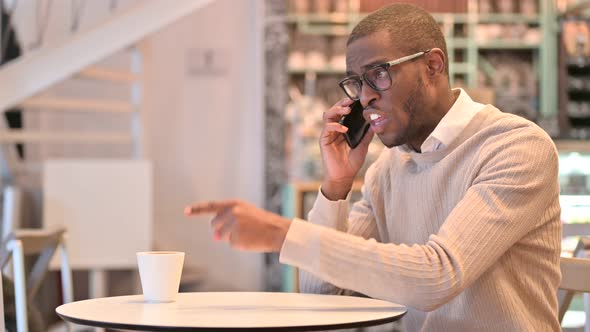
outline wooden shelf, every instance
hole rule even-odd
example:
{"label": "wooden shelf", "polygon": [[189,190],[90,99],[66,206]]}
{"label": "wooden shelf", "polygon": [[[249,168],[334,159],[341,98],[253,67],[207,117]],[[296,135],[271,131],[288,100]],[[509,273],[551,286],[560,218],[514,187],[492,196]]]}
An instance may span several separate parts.
{"label": "wooden shelf", "polygon": [[[454,23],[469,23],[473,19],[475,23],[492,24],[540,24],[540,19],[539,15],[529,15],[514,13],[501,13],[477,14],[472,16],[466,13],[432,13],[433,16],[437,22],[444,22],[451,21]],[[324,14],[288,14],[286,21],[292,23],[306,22],[332,24],[347,24],[354,23],[368,15],[368,13],[328,13]]]}
{"label": "wooden shelf", "polygon": [[346,13],[329,13],[325,14],[291,14],[287,15],[287,22],[293,23],[308,22],[318,23],[335,24],[347,24],[350,22],[352,14]]}
{"label": "wooden shelf", "polygon": [[540,24],[540,19],[538,15],[511,14],[478,14],[477,21],[478,23],[511,24]]}
{"label": "wooden shelf", "polygon": [[554,141],[559,152],[571,152],[590,153],[590,143],[586,140],[578,140],[562,139],[558,139]]}
{"label": "wooden shelf", "polygon": [[[321,181],[291,181],[285,188],[283,204],[284,208],[283,215],[290,218],[304,218],[306,213],[304,205],[304,195],[312,193],[317,193],[321,185]],[[359,192],[363,184],[363,180],[355,180],[352,187],[352,192]]]}
{"label": "wooden shelf", "polygon": [[516,50],[520,49],[525,50],[535,50],[540,48],[540,44],[536,43],[525,43],[517,41],[497,41],[493,42],[489,42],[476,45],[479,49],[490,50],[498,49],[505,50]]}
{"label": "wooden shelf", "polygon": [[447,37],[446,39],[448,48],[456,49],[460,49],[467,48],[470,42],[468,38],[457,37],[451,38],[452,37]]}
{"label": "wooden shelf", "polygon": [[347,72],[345,68],[340,69],[331,67],[326,67],[324,68],[289,68],[288,70],[289,74],[296,75],[314,74],[335,75],[343,75]]}
{"label": "wooden shelf", "polygon": [[451,72],[455,73],[456,74],[465,74],[467,73],[472,69],[470,68],[472,65],[468,63],[451,63],[450,66]]}

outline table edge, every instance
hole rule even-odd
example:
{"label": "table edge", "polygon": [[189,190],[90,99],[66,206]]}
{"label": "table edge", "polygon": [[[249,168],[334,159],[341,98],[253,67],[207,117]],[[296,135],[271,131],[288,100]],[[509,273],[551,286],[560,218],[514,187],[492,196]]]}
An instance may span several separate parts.
{"label": "table edge", "polygon": [[56,311],[57,314],[62,320],[76,324],[96,327],[120,329],[126,330],[162,332],[175,331],[216,331],[220,332],[233,331],[256,331],[275,332],[315,331],[343,329],[365,327],[382,325],[396,321],[400,319],[407,313],[407,309],[401,313],[394,316],[380,319],[357,322],[333,324],[321,325],[315,325],[264,327],[181,327],[163,326],[141,325],[133,325],[118,323],[109,323],[70,317],[66,315],[61,314]]}

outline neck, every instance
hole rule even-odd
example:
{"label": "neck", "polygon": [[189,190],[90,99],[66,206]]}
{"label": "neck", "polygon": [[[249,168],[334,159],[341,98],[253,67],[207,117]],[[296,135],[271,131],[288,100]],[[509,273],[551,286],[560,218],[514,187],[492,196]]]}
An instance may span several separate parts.
{"label": "neck", "polygon": [[422,114],[424,117],[424,121],[422,121],[421,129],[414,139],[408,142],[408,146],[417,152],[421,152],[421,147],[426,138],[431,134],[442,119],[450,109],[458,97],[459,93],[455,93],[448,87],[433,97],[434,104],[425,104],[425,110],[427,110],[427,114]]}

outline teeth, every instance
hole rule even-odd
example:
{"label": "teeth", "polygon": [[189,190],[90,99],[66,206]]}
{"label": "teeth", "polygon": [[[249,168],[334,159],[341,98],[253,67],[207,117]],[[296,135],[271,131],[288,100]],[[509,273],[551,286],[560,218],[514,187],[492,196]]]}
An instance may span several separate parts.
{"label": "teeth", "polygon": [[370,119],[372,120],[376,120],[380,118],[381,118],[381,116],[377,114],[370,114]]}

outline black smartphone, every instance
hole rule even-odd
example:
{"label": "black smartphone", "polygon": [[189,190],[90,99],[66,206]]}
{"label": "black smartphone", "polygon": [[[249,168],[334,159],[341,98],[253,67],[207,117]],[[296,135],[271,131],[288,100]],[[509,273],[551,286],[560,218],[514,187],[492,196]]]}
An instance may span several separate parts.
{"label": "black smartphone", "polygon": [[347,142],[350,147],[354,149],[360,143],[370,127],[370,123],[365,120],[363,116],[363,107],[359,100],[355,100],[350,106],[351,110],[349,114],[345,115],[340,119],[339,123],[347,127],[348,131],[344,134]]}

